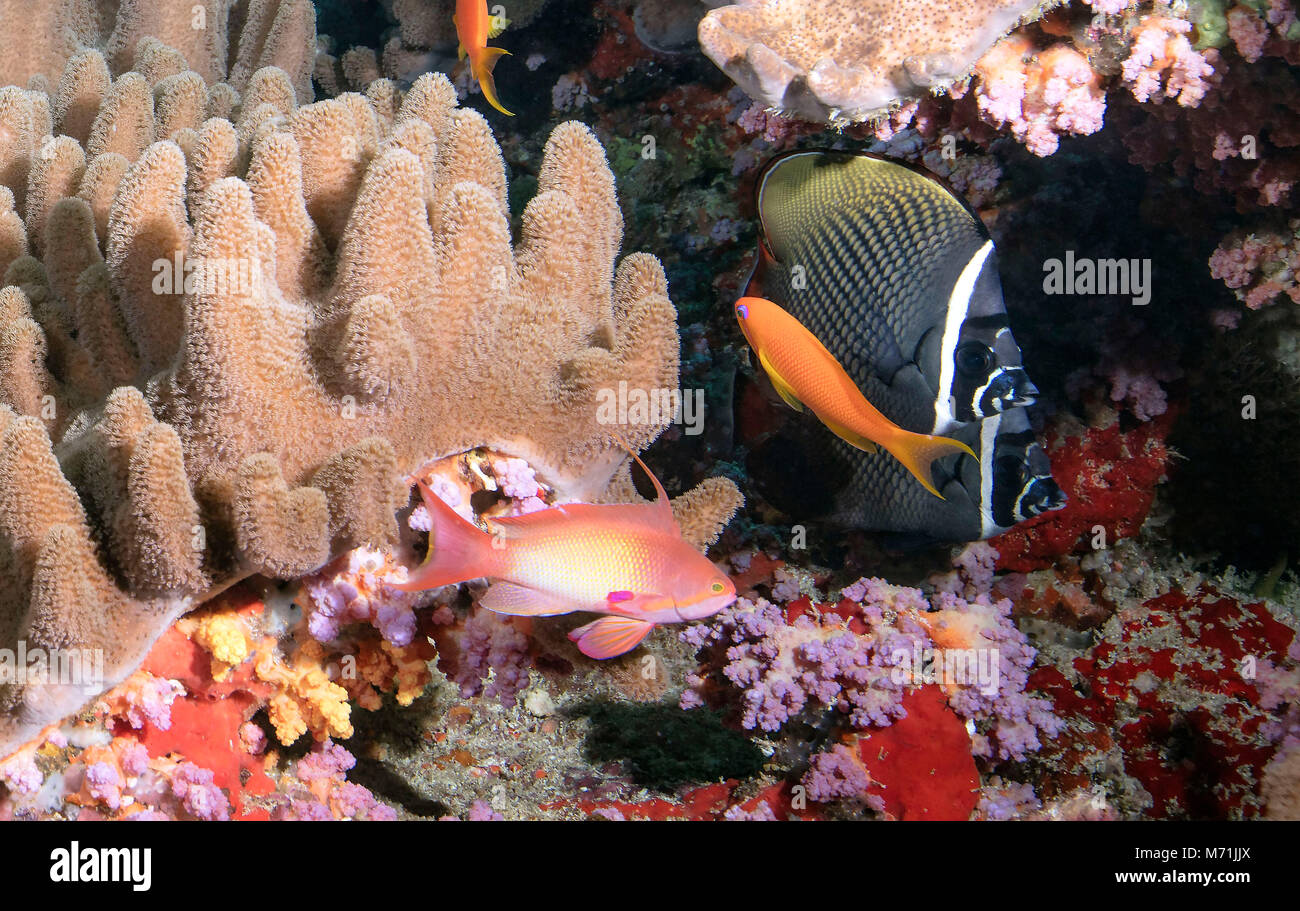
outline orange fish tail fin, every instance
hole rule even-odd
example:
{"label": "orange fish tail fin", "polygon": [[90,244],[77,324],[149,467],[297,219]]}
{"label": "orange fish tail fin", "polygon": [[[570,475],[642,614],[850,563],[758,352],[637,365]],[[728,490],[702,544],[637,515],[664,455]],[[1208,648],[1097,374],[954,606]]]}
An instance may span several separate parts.
{"label": "orange fish tail fin", "polygon": [[956,453],[965,453],[976,459],[975,453],[963,442],[946,437],[908,432],[900,428],[897,433],[891,435],[889,439],[881,441],[889,453],[899,460],[921,483],[932,494],[944,499],[931,481],[931,466],[934,461]]}
{"label": "orange fish tail fin", "polygon": [[407,582],[393,585],[400,590],[415,591],[432,589],[493,574],[500,554],[493,546],[493,538],[463,518],[428,488],[423,482],[419,482],[422,497],[433,524],[428,555],[421,566],[409,574]]}
{"label": "orange fish tail fin", "polygon": [[515,115],[504,108],[497,98],[493,73],[494,68],[501,56],[509,55],[508,51],[495,47],[485,47],[474,63],[474,74],[486,99],[495,109],[508,116]]}

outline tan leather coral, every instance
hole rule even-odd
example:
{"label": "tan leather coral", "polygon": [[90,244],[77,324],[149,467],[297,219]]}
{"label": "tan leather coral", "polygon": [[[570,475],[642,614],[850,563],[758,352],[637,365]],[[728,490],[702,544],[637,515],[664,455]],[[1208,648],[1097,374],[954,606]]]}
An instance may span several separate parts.
{"label": "tan leather coral", "polygon": [[286,71],[301,101],[312,100],[311,77],[316,49],[315,9],[311,0],[196,0],[184,3],[159,3],[154,0],[0,0],[0,46],[0,84],[53,90],[64,75],[67,62],[86,47],[103,48],[111,73],[121,74],[135,67],[141,41],[150,39],[167,46],[207,83],[227,82],[241,92],[254,71],[272,64]]}
{"label": "tan leather coral", "polygon": [[[598,419],[598,396],[621,381],[646,390],[676,387],[679,337],[661,266],[645,253],[617,259],[623,223],[603,151],[586,127],[572,122],[554,130],[513,244],[502,155],[481,115],[458,108],[446,78],[425,75],[405,94],[381,79],[366,91],[298,107],[292,77],[273,67],[250,74],[242,94],[185,67],[185,56],[154,41],[137,44],[135,69],[109,80],[114,67],[95,49],[73,53],[53,99],[40,90],[0,89],[0,126],[9,136],[0,158],[0,266],[6,269],[0,317],[0,646],[102,649],[106,686],[126,677],[173,618],[248,573],[294,578],[344,550],[396,538],[395,511],[407,503],[407,476],[432,460],[484,446],[528,461],[560,500],[597,500],[626,456],[619,439],[640,450],[663,429],[657,425],[605,426]],[[89,698],[83,687],[0,686],[0,755]],[[716,479],[676,503],[683,530],[701,547],[712,541],[740,502],[734,484]]]}

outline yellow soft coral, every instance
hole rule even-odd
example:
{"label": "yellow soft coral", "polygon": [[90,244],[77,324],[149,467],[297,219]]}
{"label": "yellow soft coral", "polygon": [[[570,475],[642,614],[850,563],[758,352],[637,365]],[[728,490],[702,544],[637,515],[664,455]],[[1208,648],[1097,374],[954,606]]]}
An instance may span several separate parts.
{"label": "yellow soft coral", "polygon": [[268,637],[260,642],[255,651],[255,673],[257,678],[277,688],[277,692],[269,699],[269,715],[278,740],[285,745],[292,744],[309,729],[317,740],[328,738],[348,739],[353,734],[347,690],[331,681],[323,666],[324,651],[316,642],[308,642],[298,649],[291,664],[287,666],[277,657],[274,640]]}
{"label": "yellow soft coral", "polygon": [[344,674],[344,683],[350,694],[362,707],[372,711],[377,710],[382,703],[378,692],[395,691],[395,698],[399,705],[408,706],[421,695],[432,678],[428,663],[437,655],[427,639],[420,638],[406,646],[396,646],[384,640],[361,640],[356,658],[355,675]]}
{"label": "yellow soft coral", "polygon": [[193,640],[212,653],[212,678],[218,682],[225,680],[232,668],[242,663],[250,655],[250,646],[246,628],[239,617],[226,614],[212,614],[199,619],[192,634]]}

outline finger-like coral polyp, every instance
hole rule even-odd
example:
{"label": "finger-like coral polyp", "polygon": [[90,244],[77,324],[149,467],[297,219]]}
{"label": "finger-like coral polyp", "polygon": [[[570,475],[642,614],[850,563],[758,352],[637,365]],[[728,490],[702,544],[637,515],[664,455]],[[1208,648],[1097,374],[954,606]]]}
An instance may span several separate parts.
{"label": "finger-like coral polyp", "polygon": [[[393,542],[408,475],[429,461],[482,446],[526,461],[559,500],[597,499],[625,457],[619,438],[639,450],[663,428],[651,425],[605,427],[596,418],[598,392],[622,382],[649,389],[677,387],[677,319],[658,260],[640,253],[617,261],[623,224],[604,152],[587,127],[568,122],[552,133],[513,247],[502,155],[481,115],[456,108],[454,89],[442,75],[424,75],[405,93],[383,79],[359,93],[301,106],[304,69],[230,72],[154,41],[115,40],[144,4],[124,3],[107,50],[72,53],[50,89],[0,89],[0,176],[0,462],[0,648],[100,648],[106,686],[126,676],[175,616],[250,572],[295,578],[350,548]],[[84,687],[0,685],[0,755],[88,698]],[[683,505],[683,525],[707,544],[737,503],[732,489],[705,491]],[[250,5],[281,24],[246,22],[288,42],[296,3]]]}

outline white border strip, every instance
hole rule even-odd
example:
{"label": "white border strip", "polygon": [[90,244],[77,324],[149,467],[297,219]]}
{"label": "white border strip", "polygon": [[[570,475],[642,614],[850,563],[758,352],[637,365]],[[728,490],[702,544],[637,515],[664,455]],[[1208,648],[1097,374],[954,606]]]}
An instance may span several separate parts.
{"label": "white border strip", "polygon": [[935,406],[935,418],[931,433],[944,434],[960,423],[956,419],[952,399],[952,388],[955,377],[954,353],[962,325],[967,317],[974,286],[993,247],[991,238],[974,255],[964,268],[953,288],[948,301],[945,326],[940,355],[940,379],[937,400]]}

